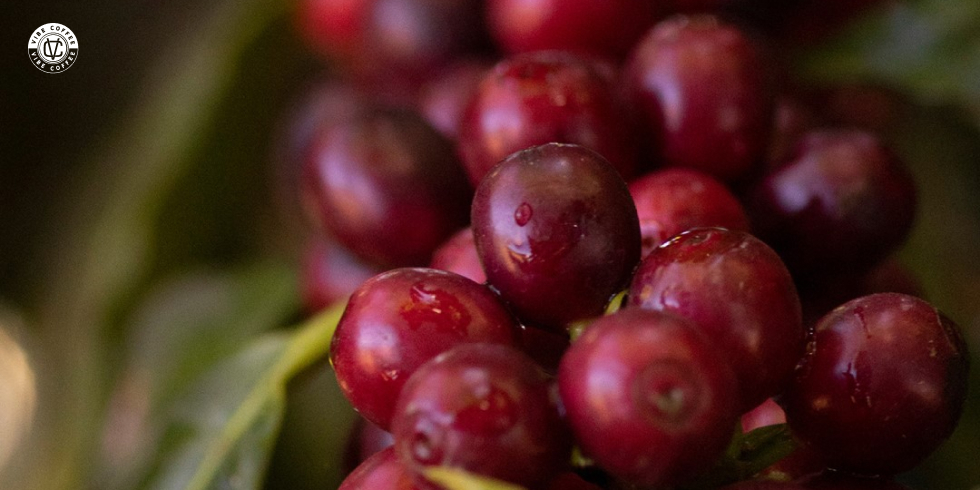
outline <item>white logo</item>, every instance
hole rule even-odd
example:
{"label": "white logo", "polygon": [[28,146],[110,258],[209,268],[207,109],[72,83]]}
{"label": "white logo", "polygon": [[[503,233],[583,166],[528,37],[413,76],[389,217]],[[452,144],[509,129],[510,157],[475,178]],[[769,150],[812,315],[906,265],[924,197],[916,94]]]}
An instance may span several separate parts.
{"label": "white logo", "polygon": [[68,69],[77,60],[79,48],[78,40],[72,31],[64,25],[56,23],[49,23],[38,27],[31,35],[28,48],[30,60],[36,68],[46,73],[59,73]]}

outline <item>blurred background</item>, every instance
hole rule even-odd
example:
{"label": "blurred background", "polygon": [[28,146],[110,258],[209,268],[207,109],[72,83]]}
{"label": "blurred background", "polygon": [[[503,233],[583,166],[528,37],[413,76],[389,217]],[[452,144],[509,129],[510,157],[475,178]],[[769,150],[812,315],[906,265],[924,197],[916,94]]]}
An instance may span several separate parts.
{"label": "blurred background", "polygon": [[[284,120],[313,80],[330,76],[329,64],[305,48],[293,29],[289,2],[270,0],[103,1],[5,5],[0,31],[4,64],[0,87],[0,489],[50,490],[84,488],[186,488],[209,471],[233,475],[233,488],[333,488],[339,477],[338,460],[353,414],[337,394],[330,373],[318,364],[254,397],[249,382],[262,378],[261,368],[285,357],[285,328],[301,320],[295,263],[305,234],[294,211],[284,211],[276,192],[284,178],[273,157],[282,145]],[[807,81],[868,87],[866,105],[842,103],[839,111],[855,118],[877,111],[885,116],[873,121],[911,166],[922,193],[919,219],[900,260],[914,271],[929,298],[962,326],[974,354],[980,350],[980,5],[975,0],[922,0],[878,4],[843,27],[795,49],[794,68]],[[922,468],[904,477],[916,489],[980,489],[980,398],[974,361],[970,399],[959,430]],[[48,21],[68,25],[79,38],[79,60],[65,73],[49,76],[32,67],[22,47],[34,29]],[[213,462],[195,441],[224,437],[221,413],[194,413],[194,394],[227,399],[230,413],[250,403],[259,405],[231,449]],[[214,467],[204,471],[194,463],[203,460]]]}

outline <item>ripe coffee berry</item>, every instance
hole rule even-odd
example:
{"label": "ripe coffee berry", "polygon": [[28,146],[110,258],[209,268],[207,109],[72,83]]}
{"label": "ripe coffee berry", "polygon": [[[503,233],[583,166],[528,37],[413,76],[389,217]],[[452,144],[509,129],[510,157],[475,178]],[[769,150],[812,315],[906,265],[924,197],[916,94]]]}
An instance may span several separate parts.
{"label": "ripe coffee berry", "polygon": [[843,272],[853,274],[867,271],[903,242],[911,228],[915,207],[915,187],[910,175],[896,156],[871,133],[857,130],[811,131],[800,141],[786,163],[765,178],[752,195],[749,208],[758,234],[778,251],[792,271],[799,277],[811,277]]}
{"label": "ripe coffee berry", "polygon": [[366,280],[382,271],[378,268],[365,263],[337,244],[327,240],[313,240],[307,245],[301,271],[301,291],[305,308],[310,313],[317,312],[338,301],[344,300]]}
{"label": "ripe coffee berry", "polygon": [[655,2],[630,0],[487,0],[488,22],[492,35],[505,50],[512,52],[521,52],[558,49],[617,58],[622,58],[655,20]]}
{"label": "ripe coffee berry", "polygon": [[568,464],[571,448],[571,437],[561,420],[549,380],[530,358],[515,349],[500,345],[466,344],[452,349],[421,366],[412,376],[402,391],[392,423],[396,451],[406,465],[418,472],[429,466],[447,466],[498,479],[533,487],[549,480]]}
{"label": "ripe coffee berry", "polygon": [[360,464],[341,484],[338,490],[427,490],[427,487],[417,486],[408,470],[398,459],[393,448],[389,447],[377,453]]}
{"label": "ripe coffee berry", "polygon": [[466,60],[452,65],[442,70],[434,77],[426,82],[421,88],[418,97],[419,111],[433,127],[449,139],[456,139],[468,104],[489,68],[489,64],[481,61],[473,60]]}
{"label": "ripe coffee berry", "polygon": [[415,113],[404,110],[377,110],[364,111],[354,117],[322,126],[317,133],[307,154],[304,183],[309,202],[325,228],[349,249],[368,261],[389,266],[426,264],[433,250],[455,231],[465,225],[471,192],[450,144]]}
{"label": "ripe coffee berry", "polygon": [[721,455],[732,436],[739,411],[739,400],[735,376],[718,348],[693,325],[684,319],[665,313],[631,308],[596,320],[570,348],[562,360],[559,372],[559,386],[569,422],[583,451],[607,471],[630,482],[660,487],[676,485],[710,468]]}
{"label": "ripe coffee berry", "polygon": [[515,310],[521,319],[546,328],[562,329],[567,323],[600,314],[612,296],[626,284],[639,258],[640,234],[635,208],[625,183],[612,166],[597,153],[577,145],[547,144],[513,154],[494,168],[477,189],[472,208],[472,223],[476,245],[489,282]]}
{"label": "ripe coffee berry", "polygon": [[714,228],[692,230],[676,237],[654,251],[642,261],[630,286],[628,306],[664,311],[688,318],[712,340],[725,347],[723,354],[735,371],[741,391],[740,409],[745,412],[781,391],[792,378],[794,367],[803,355],[806,337],[802,323],[800,302],[790,274],[777,255],[765,244],[747,233]]}
{"label": "ripe coffee berry", "polygon": [[808,353],[795,379],[781,400],[790,426],[796,435],[819,454],[833,468],[866,475],[893,474],[911,469],[938,447],[953,431],[960,415],[966,394],[968,359],[965,344],[954,323],[925,301],[914,297],[895,293],[882,293],[855,299],[835,309],[819,321]]}
{"label": "ripe coffee berry", "polygon": [[650,31],[635,48],[625,73],[629,88],[648,126],[649,135],[656,141],[656,154],[668,165],[698,169],[724,181],[740,181],[752,176],[762,166],[773,120],[774,92],[767,57],[745,33],[713,16],[680,16],[663,21]]}
{"label": "ripe coffee berry", "polygon": [[453,235],[434,252],[430,267],[456,273],[468,278],[478,283],[486,283],[486,277],[476,249],[472,229],[467,227]]}
{"label": "ripe coffee berry", "polygon": [[461,343],[477,342],[494,343],[516,346],[520,340],[518,326],[495,295],[486,287],[456,274],[432,269],[406,268],[392,270],[369,279],[351,296],[332,341],[330,358],[343,393],[363,416],[383,429],[388,429],[397,398],[408,377],[421,365],[442,352]]}
{"label": "ripe coffee berry", "polygon": [[724,185],[704,173],[689,169],[676,168],[656,171],[631,182],[629,188],[637,209],[643,242],[643,256],[648,255],[653,249],[674,236],[693,228],[702,227],[718,227],[741,231],[748,231],[749,223],[740,203]]}
{"label": "ripe coffee berry", "polygon": [[483,79],[470,102],[459,130],[458,149],[472,183],[476,186],[493,166],[512,153],[534,146],[554,142],[582,145],[598,153],[611,162],[625,179],[636,173],[639,144],[632,117],[614,84],[611,66],[565,52],[546,51],[521,54],[501,61]]}

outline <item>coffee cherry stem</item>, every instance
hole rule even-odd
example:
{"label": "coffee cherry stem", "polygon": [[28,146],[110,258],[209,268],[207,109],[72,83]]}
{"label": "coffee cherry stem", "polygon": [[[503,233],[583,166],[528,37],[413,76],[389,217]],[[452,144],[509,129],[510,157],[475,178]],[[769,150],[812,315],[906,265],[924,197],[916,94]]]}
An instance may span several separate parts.
{"label": "coffee cherry stem", "polygon": [[605,310],[605,314],[608,315],[615,313],[621,309],[626,298],[627,290],[623,290],[616,294],[610,301]]}
{"label": "coffee cherry stem", "polygon": [[681,490],[701,490],[713,489],[750,478],[789,455],[799,446],[786,424],[776,424],[755,429],[747,433],[742,433],[741,428],[738,429],[724,456],[715,467],[693,482],[684,486]]}

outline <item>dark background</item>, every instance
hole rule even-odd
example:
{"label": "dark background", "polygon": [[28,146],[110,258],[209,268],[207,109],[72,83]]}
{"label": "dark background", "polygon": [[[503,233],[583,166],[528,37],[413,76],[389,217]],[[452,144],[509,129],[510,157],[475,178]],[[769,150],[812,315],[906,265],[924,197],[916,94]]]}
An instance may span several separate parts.
{"label": "dark background", "polygon": [[[66,192],[79,178],[96,145],[137,98],[139,83],[145,77],[161,46],[178,28],[182,20],[202,4],[185,0],[170,2],[146,1],[105,1],[101,2],[67,1],[32,2],[28,5],[11,3],[3,8],[0,37],[4,56],[0,92],[0,240],[0,297],[21,305],[34,304],[37,285],[40,241],[52,224],[53,216],[65,203]],[[32,66],[27,56],[26,43],[34,29],[48,22],[62,23],[74,31],[79,41],[79,58],[69,70],[58,74],[46,74]]]}

